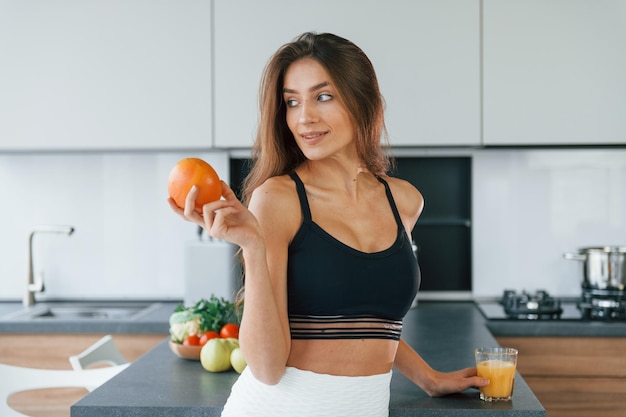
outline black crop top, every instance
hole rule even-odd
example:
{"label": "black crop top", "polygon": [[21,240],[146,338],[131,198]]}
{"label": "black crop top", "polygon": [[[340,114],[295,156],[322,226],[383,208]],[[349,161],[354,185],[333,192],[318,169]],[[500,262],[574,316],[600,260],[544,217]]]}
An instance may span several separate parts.
{"label": "black crop top", "polygon": [[287,279],[288,297],[288,310],[292,339],[358,339],[371,338],[399,340],[402,326],[402,319],[409,309],[416,295],[420,279],[418,265],[412,250],[411,242],[404,228],[387,182],[378,178],[385,187],[387,197],[398,227],[396,240],[388,249],[373,253],[365,253],[348,246],[333,237],[315,223],[312,219],[304,185],[295,172],[290,177],[295,181],[303,216],[303,222],[289,246]]}

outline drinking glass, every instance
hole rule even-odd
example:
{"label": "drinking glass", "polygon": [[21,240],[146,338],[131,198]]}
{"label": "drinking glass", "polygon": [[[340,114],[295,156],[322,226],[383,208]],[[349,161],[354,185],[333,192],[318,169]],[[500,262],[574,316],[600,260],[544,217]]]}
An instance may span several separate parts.
{"label": "drinking glass", "polygon": [[511,400],[513,390],[518,354],[516,349],[504,347],[484,347],[475,349],[475,354],[477,371],[478,377],[489,379],[489,385],[480,388],[480,399],[484,401],[507,401]]}

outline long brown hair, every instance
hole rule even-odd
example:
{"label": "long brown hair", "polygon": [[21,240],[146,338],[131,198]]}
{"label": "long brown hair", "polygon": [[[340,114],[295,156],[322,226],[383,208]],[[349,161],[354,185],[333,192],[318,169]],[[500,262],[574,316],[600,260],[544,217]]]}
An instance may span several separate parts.
{"label": "long brown hair", "polygon": [[[300,59],[307,57],[317,60],[328,72],[347,108],[355,128],[357,153],[362,162],[369,171],[376,175],[385,175],[390,168],[390,158],[387,152],[387,139],[384,121],[384,101],[380,92],[376,75],[372,63],[362,50],[352,42],[338,36],[328,33],[319,34],[307,32],[281,47],[270,59],[262,76],[259,93],[260,118],[256,139],[252,149],[252,167],[243,184],[243,202],[247,204],[253,191],[270,177],[286,174],[297,168],[306,158],[297,145],[293,136],[286,123],[286,108],[283,98],[284,75],[291,64]],[[386,146],[380,145],[382,140]]]}

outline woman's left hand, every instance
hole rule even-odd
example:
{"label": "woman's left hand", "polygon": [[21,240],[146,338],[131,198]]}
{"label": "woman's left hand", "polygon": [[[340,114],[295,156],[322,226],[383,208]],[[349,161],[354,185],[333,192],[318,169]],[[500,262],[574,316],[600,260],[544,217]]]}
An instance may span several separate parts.
{"label": "woman's left hand", "polygon": [[423,387],[428,394],[433,397],[439,397],[454,393],[463,391],[469,388],[478,388],[489,384],[489,380],[477,376],[476,368],[466,368],[460,370],[446,373],[433,370],[427,386]]}
{"label": "woman's left hand", "polygon": [[414,350],[401,338],[397,351],[394,366],[402,373],[419,386],[431,397],[438,397],[463,391],[469,388],[478,388],[489,384],[489,380],[477,376],[476,368],[467,368],[456,371],[448,372],[439,372],[430,367],[418,353]]}

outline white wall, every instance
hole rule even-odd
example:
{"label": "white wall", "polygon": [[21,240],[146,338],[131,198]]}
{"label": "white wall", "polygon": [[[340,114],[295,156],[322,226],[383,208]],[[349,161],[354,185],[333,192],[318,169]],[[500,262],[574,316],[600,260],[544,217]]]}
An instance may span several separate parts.
{"label": "white wall", "polygon": [[593,150],[530,150],[508,149],[504,150],[482,150],[475,153],[473,165],[473,285],[474,295],[500,295],[504,288],[532,291],[543,288],[555,295],[580,296],[581,263],[563,259],[562,253],[575,251],[581,247],[609,245],[626,245],[626,149]]}
{"label": "white wall", "polygon": [[197,155],[211,163],[222,178],[228,180],[228,158],[225,152],[209,153],[94,153],[42,154],[0,154],[0,299],[22,299],[27,273],[28,236],[34,226],[40,224],[61,224],[74,226],[76,230],[71,237],[55,234],[37,234],[34,241],[35,271],[43,269],[46,291],[39,299],[59,297],[86,298],[183,299],[183,261],[185,244],[196,239],[196,227],[174,215],[167,203],[167,179],[170,170],[180,158]]}

